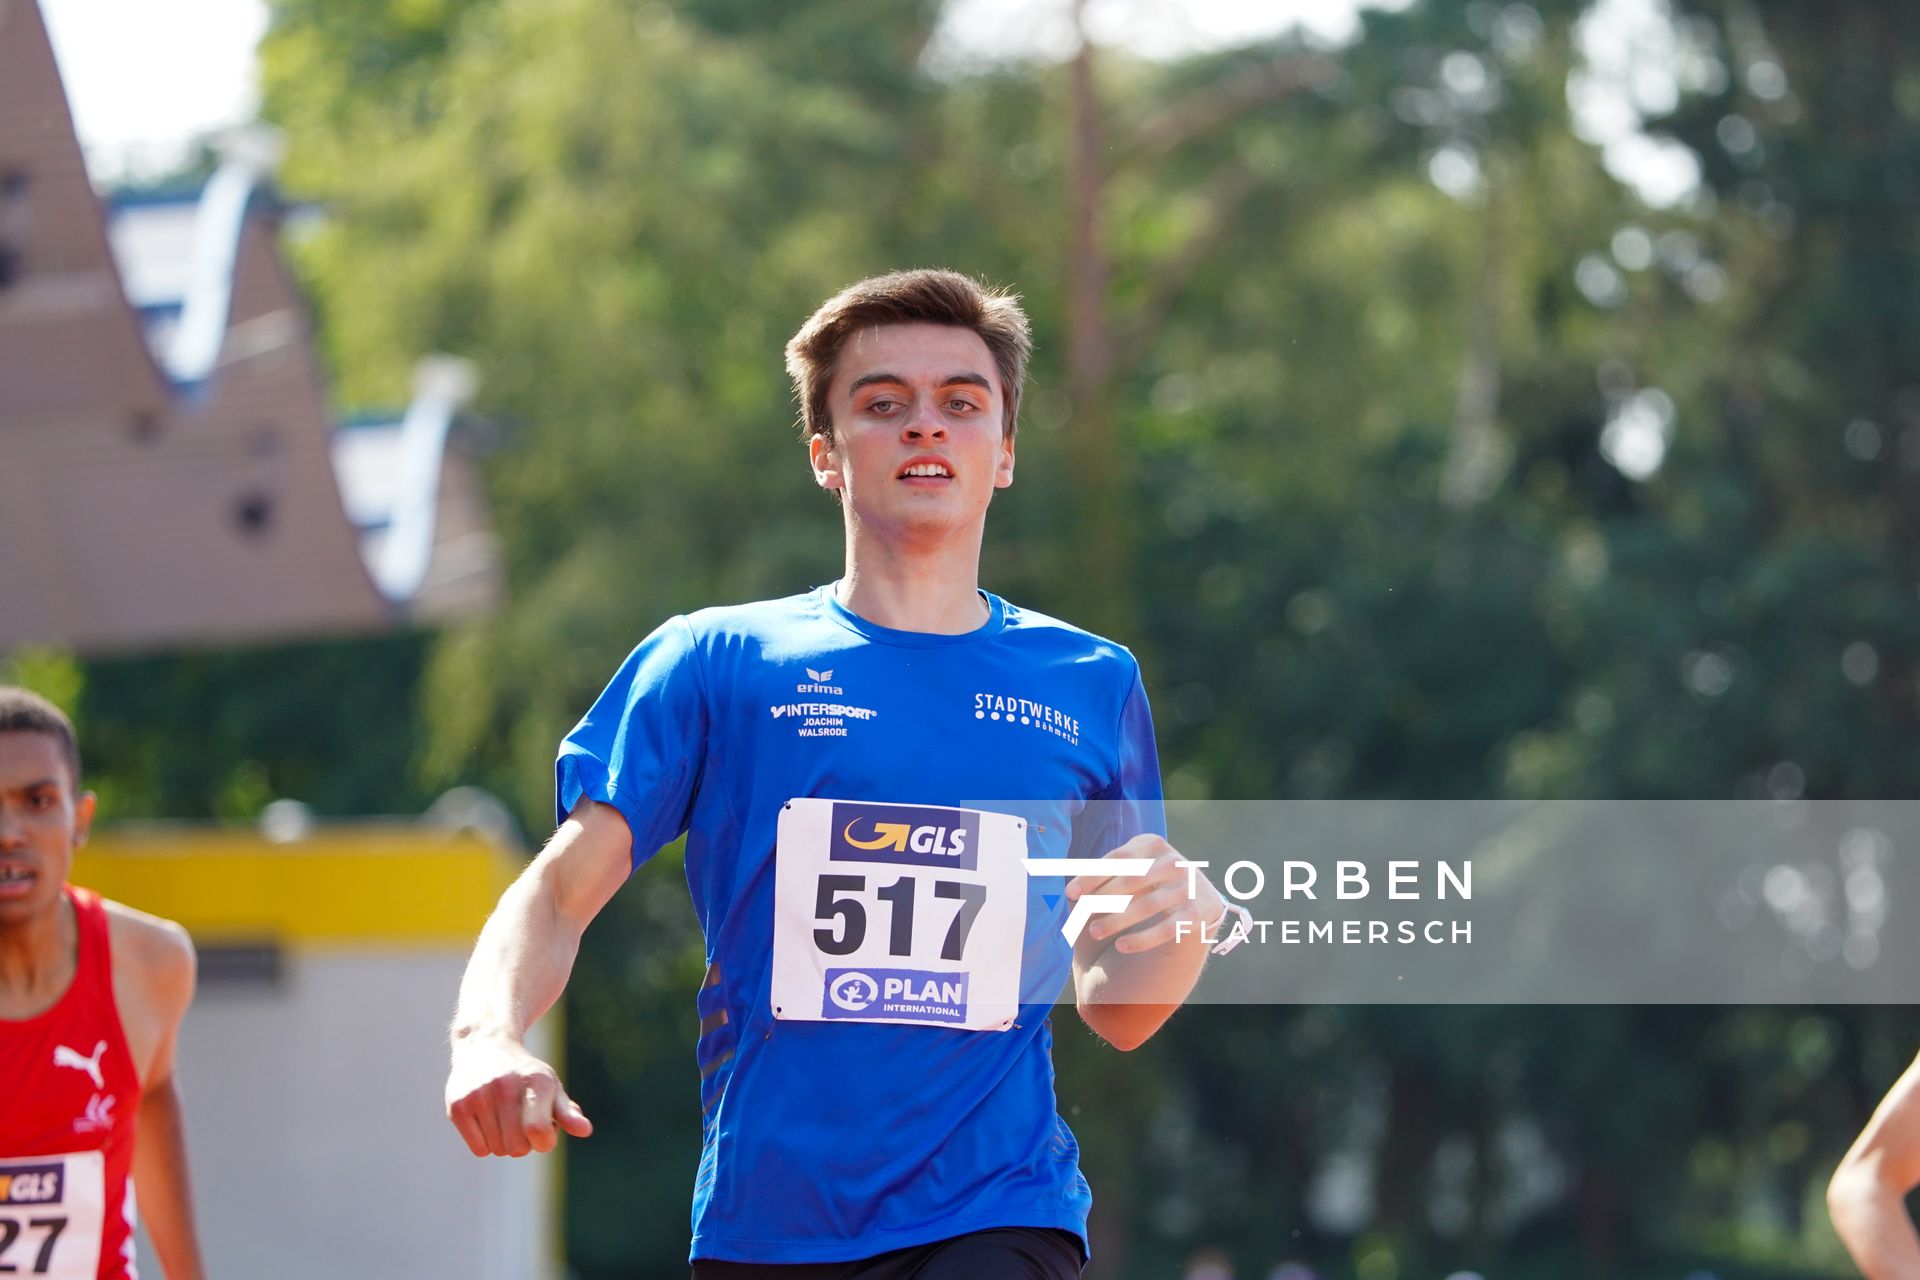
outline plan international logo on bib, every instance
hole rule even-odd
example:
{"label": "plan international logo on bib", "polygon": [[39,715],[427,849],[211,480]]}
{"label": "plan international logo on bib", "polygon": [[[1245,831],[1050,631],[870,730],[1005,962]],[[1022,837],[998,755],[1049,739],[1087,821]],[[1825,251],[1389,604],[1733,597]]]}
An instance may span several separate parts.
{"label": "plan international logo on bib", "polygon": [[969,977],[968,973],[894,969],[829,969],[825,973],[825,994],[822,1007],[823,1019],[890,1018],[939,1023],[960,1023],[966,1020]]}
{"label": "plan international logo on bib", "polygon": [[979,816],[977,812],[917,806],[838,802],[834,804],[828,857],[835,861],[878,862],[974,871],[978,864]]}

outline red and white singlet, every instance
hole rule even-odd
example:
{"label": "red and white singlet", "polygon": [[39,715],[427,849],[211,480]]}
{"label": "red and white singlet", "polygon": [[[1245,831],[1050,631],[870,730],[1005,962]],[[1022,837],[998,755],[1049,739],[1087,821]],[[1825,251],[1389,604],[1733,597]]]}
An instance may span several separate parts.
{"label": "red and white singlet", "polygon": [[49,1010],[26,1020],[0,1020],[0,1273],[64,1280],[134,1280],[132,1158],[140,1085],[114,1000],[107,911],[96,894],[67,886],[78,927],[78,962],[70,988]]}

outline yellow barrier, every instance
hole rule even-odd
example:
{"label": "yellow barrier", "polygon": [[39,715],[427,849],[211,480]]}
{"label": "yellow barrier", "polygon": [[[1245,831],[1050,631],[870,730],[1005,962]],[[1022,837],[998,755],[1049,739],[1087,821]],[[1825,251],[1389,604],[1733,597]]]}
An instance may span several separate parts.
{"label": "yellow barrier", "polygon": [[396,825],[320,826],[309,838],[274,844],[250,829],[182,826],[104,830],[77,854],[72,880],[108,897],[181,923],[202,945],[226,940],[271,941],[287,945],[339,944],[470,945],[504,888],[521,867],[520,860],[476,832]]}

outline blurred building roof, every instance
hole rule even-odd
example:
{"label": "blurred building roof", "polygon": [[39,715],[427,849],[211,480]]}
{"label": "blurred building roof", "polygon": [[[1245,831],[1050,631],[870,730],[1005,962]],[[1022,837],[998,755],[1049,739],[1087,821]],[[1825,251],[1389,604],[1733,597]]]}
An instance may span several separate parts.
{"label": "blurred building roof", "polygon": [[50,642],[90,654],[361,633],[486,610],[499,596],[498,555],[476,470],[455,425],[473,376],[459,361],[423,361],[414,405],[387,421],[340,426],[331,419],[308,311],[279,250],[280,207],[265,182],[275,158],[263,135],[238,139],[205,189],[183,196],[123,200],[105,208],[91,190],[38,5],[0,0],[0,544],[0,649]]}

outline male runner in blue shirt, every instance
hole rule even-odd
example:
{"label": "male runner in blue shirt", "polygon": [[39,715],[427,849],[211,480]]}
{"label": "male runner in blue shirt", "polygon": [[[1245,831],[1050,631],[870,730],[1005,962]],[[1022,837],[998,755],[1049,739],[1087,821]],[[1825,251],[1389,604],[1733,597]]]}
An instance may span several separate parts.
{"label": "male runner in blue shirt", "polygon": [[[695,1280],[779,1276],[795,1280],[1078,1276],[1084,1263],[1089,1190],[1053,1096],[1048,1007],[1071,972],[1080,1017],[1119,1049],[1142,1044],[1192,990],[1225,903],[1166,843],[1153,732],[1137,666],[1125,648],[979,590],[978,561],[989,500],[1013,480],[1015,427],[1031,339],[1018,301],[950,271],[909,271],[859,282],[825,303],[787,346],[815,481],[840,497],[846,533],[845,577],[800,596],[673,617],[639,645],[561,747],[557,768],[558,832],[503,898],[476,945],[454,1019],[448,1113],[475,1154],[525,1155],[592,1126],[522,1037],[562,992],[583,931],[632,869],[684,831],[687,873],[710,964],[698,998],[704,1134],[693,1202]],[[1026,860],[1062,857],[1145,860],[1144,874],[1061,877],[1028,876]],[[1067,945],[1061,926],[1080,897],[1130,895]]]}

